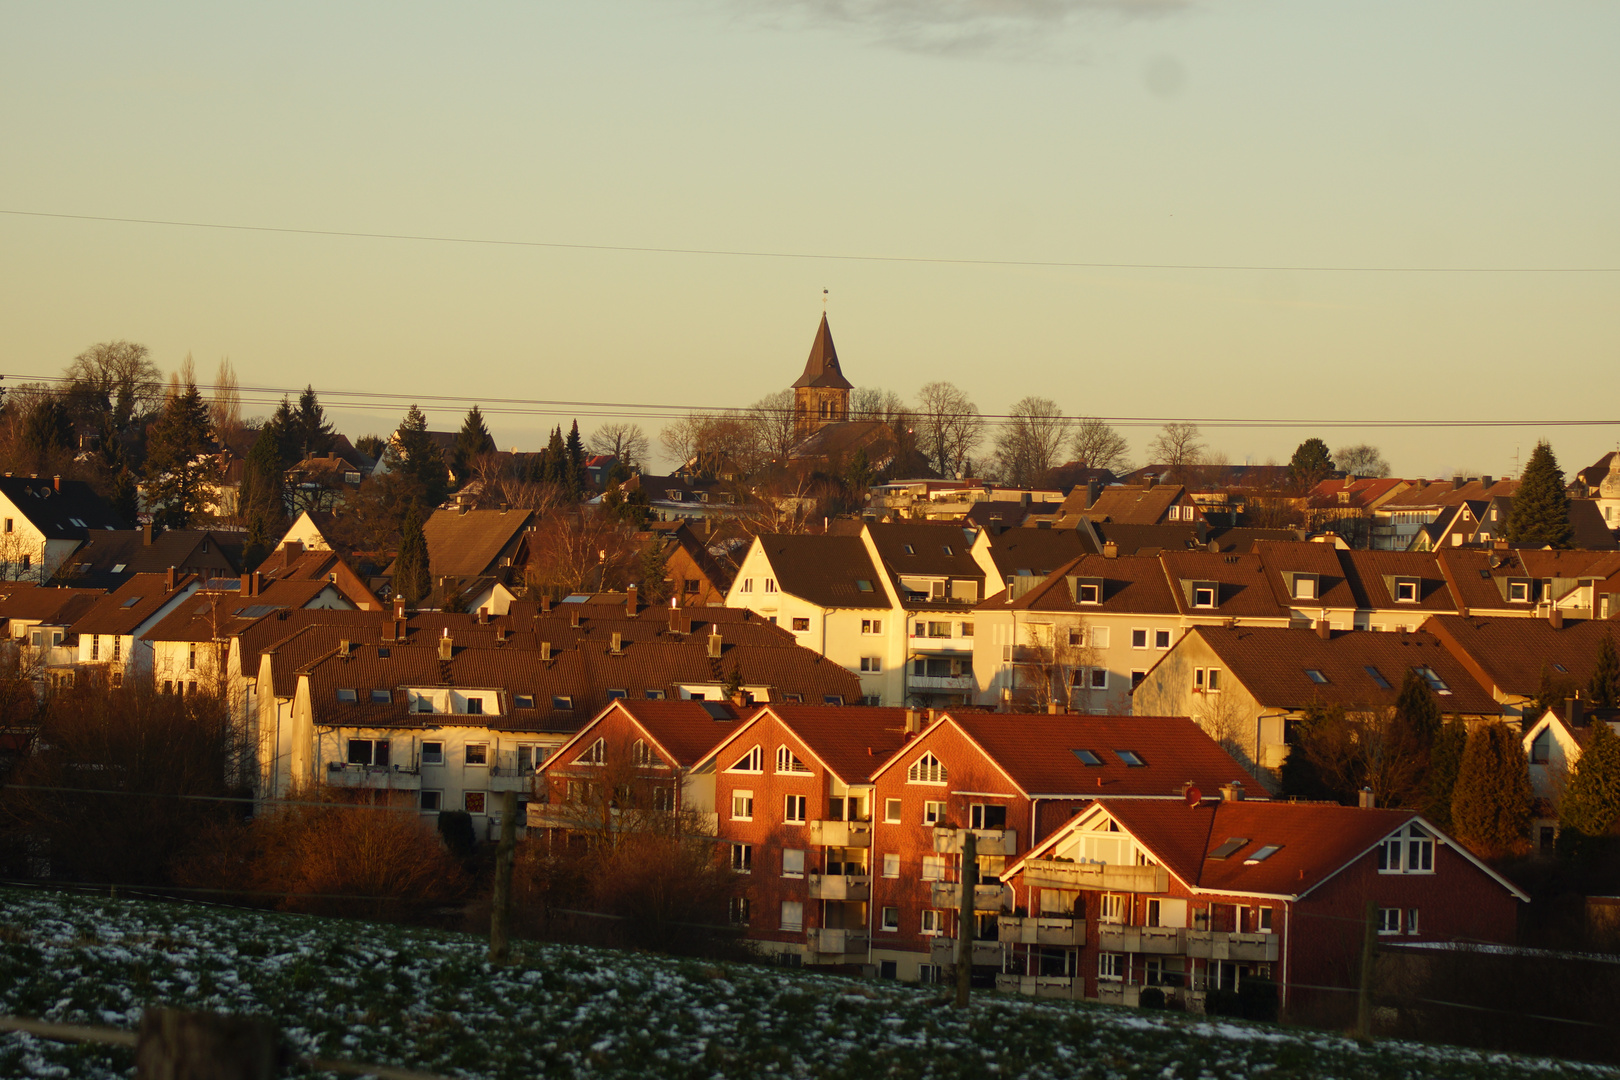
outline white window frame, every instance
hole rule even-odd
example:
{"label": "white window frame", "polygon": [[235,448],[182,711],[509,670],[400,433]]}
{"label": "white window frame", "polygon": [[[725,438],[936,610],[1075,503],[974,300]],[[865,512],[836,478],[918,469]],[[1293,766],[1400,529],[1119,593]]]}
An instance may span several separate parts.
{"label": "white window frame", "polygon": [[859,669],[861,673],[882,673],[882,658],[879,656],[864,656],[860,658],[860,665]]}
{"label": "white window frame", "polygon": [[931,800],[923,802],[923,825],[937,826],[946,818],[946,802],[942,800]]}
{"label": "white window frame", "polygon": [[442,741],[424,741],[421,745],[421,765],[444,765],[444,745]]}
{"label": "white window frame", "polygon": [[884,809],[884,823],[903,823],[903,800],[896,798],[886,798]]}
{"label": "white window frame", "polygon": [[783,848],[782,853],[782,877],[801,879],[805,876],[806,854],[805,849]]}
{"label": "white window frame", "polygon": [[752,790],[734,789],[732,793],[731,812],[730,820],[737,821],[752,821],[754,809],[754,794]]}
{"label": "white window frame", "polygon": [[1098,954],[1098,972],[1097,977],[1100,982],[1123,982],[1125,975],[1125,954],[1104,952]]}
{"label": "white window frame", "polygon": [[1132,643],[1131,647],[1134,649],[1146,650],[1150,648],[1151,636],[1151,631],[1147,628],[1132,628]]}
{"label": "white window frame", "polygon": [[807,797],[803,795],[788,794],[784,798],[784,823],[801,825],[807,822]]}
{"label": "white window frame", "polygon": [[897,932],[900,927],[899,907],[895,906],[886,906],[881,908],[879,924],[879,931]]}
{"label": "white window frame", "polygon": [[805,775],[810,774],[812,770],[803,763],[789,745],[781,744],[776,751],[775,772],[779,774],[794,775]]}
{"label": "white window frame", "polygon": [[875,636],[882,634],[882,619],[863,619],[861,623],[861,631],[862,635]]}
{"label": "white window frame", "polygon": [[731,868],[733,872],[740,874],[751,874],[753,858],[753,845],[744,843],[731,843]]}
{"label": "white window frame", "polygon": [[756,745],[747,752],[737,759],[735,764],[726,770],[726,772],[754,775],[763,775],[763,750],[761,745]]}
{"label": "white window frame", "polygon": [[802,932],[804,925],[804,906],[801,901],[783,900],[781,904],[781,914],[779,926],[783,932]]}
{"label": "white window frame", "polygon": [[900,874],[900,857],[898,853],[884,853],[882,857],[882,876],[886,878],[898,878]]}
{"label": "white window frame", "polygon": [[920,914],[919,927],[920,934],[924,936],[941,936],[944,932],[944,912],[938,909],[923,909]]}
{"label": "white window frame", "polygon": [[947,865],[946,858],[941,855],[928,854],[922,857],[921,870],[920,876],[922,881],[937,882],[944,881]]}
{"label": "white window frame", "polygon": [[1387,837],[1378,845],[1378,874],[1404,874],[1431,875],[1436,872],[1435,838],[1415,823],[1410,823]]}
{"label": "white window frame", "polygon": [[948,771],[935,755],[929,750],[911,763],[907,770],[907,783],[934,786],[944,786],[948,778]]}

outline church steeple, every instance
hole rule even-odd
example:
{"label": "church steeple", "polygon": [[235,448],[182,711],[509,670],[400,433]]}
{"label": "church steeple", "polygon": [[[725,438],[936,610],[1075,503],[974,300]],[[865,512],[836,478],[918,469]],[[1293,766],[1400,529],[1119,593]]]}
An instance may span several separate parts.
{"label": "church steeple", "polygon": [[793,385],[795,396],[795,430],[800,436],[814,432],[829,423],[842,422],[848,419],[849,394],[853,386],[842,373],[827,318],[824,312],[803,373]]}

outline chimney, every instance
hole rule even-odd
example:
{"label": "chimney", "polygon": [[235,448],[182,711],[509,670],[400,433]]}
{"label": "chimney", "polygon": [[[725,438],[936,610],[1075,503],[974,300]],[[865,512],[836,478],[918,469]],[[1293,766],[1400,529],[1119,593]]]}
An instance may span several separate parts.
{"label": "chimney", "polygon": [[439,640],[438,647],[439,659],[443,661],[451,660],[453,651],[453,640],[449,633],[449,628],[445,627]]}
{"label": "chimney", "polygon": [[1376,807],[1376,797],[1370,787],[1364,787],[1359,791],[1358,802],[1359,807],[1363,809],[1372,809]]}
{"label": "chimney", "polygon": [[1089,509],[1095,504],[1101,493],[1102,487],[1100,480],[1096,479],[1087,481],[1084,508]]}
{"label": "chimney", "polygon": [[477,615],[477,622],[481,625],[488,625],[490,613],[487,605],[479,607]]}
{"label": "chimney", "polygon": [[351,654],[353,646],[352,641],[345,639],[340,641],[340,645],[339,649],[340,655],[347,656]]}
{"label": "chimney", "polygon": [[[1582,715],[1582,701],[1577,697],[1569,697],[1564,700],[1564,721],[1571,727],[1580,726]],[[1532,718],[1526,717],[1526,727],[1532,722]]]}
{"label": "chimney", "polygon": [[634,584],[630,584],[627,588],[626,613],[627,617],[634,618],[638,613],[637,601],[638,599],[638,587]]}
{"label": "chimney", "polygon": [[1549,623],[1554,630],[1561,630],[1563,627],[1563,612],[1555,607],[1549,609]]}
{"label": "chimney", "polygon": [[175,567],[171,566],[167,568],[165,579],[165,587],[167,591],[172,591],[175,589],[176,575]]}
{"label": "chimney", "polygon": [[717,659],[721,658],[723,643],[721,635],[717,632],[711,632],[707,639],[708,657],[712,659]]}
{"label": "chimney", "polygon": [[921,724],[919,711],[914,708],[906,708],[905,713],[904,730],[908,736],[918,734]]}
{"label": "chimney", "polygon": [[611,636],[611,651],[614,655],[618,655],[622,653],[622,633],[618,631],[614,631]]}
{"label": "chimney", "polygon": [[1453,475],[1452,482],[1454,489],[1459,489],[1464,486],[1466,481],[1464,476],[1460,475]]}
{"label": "chimney", "polygon": [[548,596],[542,596],[540,600],[540,611],[543,613],[549,613],[551,610],[551,598]]}
{"label": "chimney", "polygon": [[239,596],[244,597],[252,597],[251,584],[252,586],[251,574],[243,573],[240,578]]}
{"label": "chimney", "polygon": [[993,515],[989,518],[988,525],[989,532],[993,536],[1000,536],[1003,529],[1003,525],[1002,518],[998,515]]}
{"label": "chimney", "polygon": [[1315,627],[1316,633],[1318,637],[1324,640],[1331,640],[1332,633],[1330,621],[1326,618],[1317,620]]}
{"label": "chimney", "polygon": [[59,474],[53,476],[53,484],[54,490],[59,494],[61,490],[61,476]]}
{"label": "chimney", "polygon": [[304,546],[302,541],[288,541],[282,546],[286,554],[288,564],[300,557],[304,552]]}
{"label": "chimney", "polygon": [[684,610],[674,607],[670,608],[669,629],[672,634],[686,634],[691,632],[690,618]]}
{"label": "chimney", "polygon": [[1223,801],[1230,802],[1242,801],[1245,797],[1245,788],[1241,781],[1234,781],[1228,784],[1223,785],[1220,789]]}
{"label": "chimney", "polygon": [[580,628],[581,620],[580,610],[577,607],[570,611],[570,627],[576,629]]}
{"label": "chimney", "polygon": [[153,524],[150,522],[142,526],[142,540],[143,546],[151,546],[153,539]]}
{"label": "chimney", "polygon": [[1061,715],[1065,710],[1058,700],[1053,700],[1048,703],[1047,712],[1051,715]]}
{"label": "chimney", "polygon": [[1118,555],[1118,544],[1114,541],[1110,540],[1104,543],[1102,553],[1106,559],[1115,559]]}
{"label": "chimney", "polygon": [[1493,484],[1493,477],[1489,475],[1483,475],[1480,479],[1482,487],[1488,490]]}
{"label": "chimney", "polygon": [[540,642],[540,659],[544,662],[549,662],[552,658],[552,651],[551,643],[547,641]]}

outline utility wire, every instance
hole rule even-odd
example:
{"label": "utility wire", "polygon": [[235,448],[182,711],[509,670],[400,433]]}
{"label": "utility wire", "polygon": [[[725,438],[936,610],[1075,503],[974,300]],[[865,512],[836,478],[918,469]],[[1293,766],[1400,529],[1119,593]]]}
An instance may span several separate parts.
{"label": "utility wire", "polygon": [[1444,274],[1620,274],[1620,266],[1409,266],[1118,262],[1065,260],[1028,260],[914,256],[603,244],[288,227],[60,213],[0,208],[0,214],[21,217],[289,235],[604,252],[768,259],[997,267],[1171,271],[1351,273]]}

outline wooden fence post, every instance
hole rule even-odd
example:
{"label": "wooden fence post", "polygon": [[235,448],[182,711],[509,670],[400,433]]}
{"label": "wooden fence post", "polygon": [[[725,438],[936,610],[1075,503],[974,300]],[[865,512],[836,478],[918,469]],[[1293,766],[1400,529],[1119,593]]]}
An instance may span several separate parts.
{"label": "wooden fence post", "polygon": [[280,1069],[284,1055],[276,1025],[266,1020],[163,1008],[149,1008],[142,1015],[136,1046],[136,1080],[274,1080]]}
{"label": "wooden fence post", "polygon": [[1358,1038],[1369,1039],[1371,1035],[1373,978],[1376,961],[1376,920],[1378,912],[1375,902],[1369,900],[1365,906],[1365,919],[1358,987],[1357,1004],[1356,1034]]}
{"label": "wooden fence post", "polygon": [[956,979],[956,1007],[967,1008],[970,994],[973,947],[975,932],[975,889],[978,880],[976,850],[976,834],[970,829],[962,829],[959,913],[959,932],[957,946]]}
{"label": "wooden fence post", "polygon": [[503,792],[501,834],[498,842],[492,902],[489,959],[491,963],[505,963],[509,955],[508,926],[517,823],[517,798],[514,789]]}

